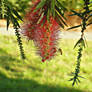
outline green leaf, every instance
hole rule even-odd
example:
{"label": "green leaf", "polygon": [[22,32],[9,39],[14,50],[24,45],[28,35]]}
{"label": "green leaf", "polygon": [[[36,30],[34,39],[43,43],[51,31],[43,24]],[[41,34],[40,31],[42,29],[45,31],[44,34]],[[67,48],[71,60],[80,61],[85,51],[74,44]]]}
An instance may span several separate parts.
{"label": "green leaf", "polygon": [[60,17],[61,20],[65,26],[68,26],[64,20]]}
{"label": "green leaf", "polygon": [[7,31],[10,24],[10,10],[7,6],[7,14],[6,18],[7,22]]}
{"label": "green leaf", "polygon": [[64,26],[60,20],[59,16],[58,15],[56,11],[56,20],[59,25],[63,28],[64,28]]}
{"label": "green leaf", "polygon": [[18,19],[19,19],[23,21],[22,17],[21,17],[15,9],[12,9],[12,11]]}
{"label": "green leaf", "polygon": [[79,76],[77,76],[83,79],[85,79],[85,77]]}
{"label": "green leaf", "polygon": [[50,15],[50,10],[48,8],[47,17],[47,21],[51,20],[49,19]]}
{"label": "green leaf", "polygon": [[45,4],[45,0],[41,0],[40,3],[39,3],[34,11],[35,12],[39,9],[43,7]]}
{"label": "green leaf", "polygon": [[92,24],[92,22],[91,22],[86,25],[88,26]]}
{"label": "green leaf", "polygon": [[92,12],[92,10],[88,10],[88,11],[83,12],[83,15],[87,14]]}
{"label": "green leaf", "polygon": [[6,4],[5,0],[1,0],[0,2],[1,4],[0,5],[2,18],[6,18],[5,17],[7,11],[6,10],[6,5],[4,4]]}
{"label": "green leaf", "polygon": [[76,11],[72,10],[71,10],[74,14],[75,15],[79,16],[81,19],[83,18],[81,14],[82,13],[77,13]]}
{"label": "green leaf", "polygon": [[80,83],[81,82],[79,78],[77,78],[77,81]]}
{"label": "green leaf", "polygon": [[92,14],[89,14],[89,16],[87,18],[88,21],[92,16]]}
{"label": "green leaf", "polygon": [[85,43],[83,38],[80,38],[75,45],[74,47],[75,49],[77,45],[81,44],[83,44],[81,45],[85,47]]}
{"label": "green leaf", "polygon": [[82,26],[80,25],[76,25],[78,26],[74,26],[67,29],[68,30],[74,29]]}
{"label": "green leaf", "polygon": [[68,80],[71,81],[74,79],[72,78],[70,79]]}
{"label": "green leaf", "polygon": [[42,19],[44,15],[44,13],[42,13],[38,21],[37,22],[38,25]]}
{"label": "green leaf", "polygon": [[73,79],[72,87],[73,86],[74,86],[76,82],[76,79]]}
{"label": "green leaf", "polygon": [[82,39],[82,38],[78,40],[74,47],[75,49],[77,45],[81,43]]}
{"label": "green leaf", "polygon": [[84,48],[86,47],[85,44],[85,42],[83,38],[81,42],[81,43]]}
{"label": "green leaf", "polygon": [[11,20],[14,26],[16,26],[20,28],[20,26],[16,18],[12,15],[11,16]]}
{"label": "green leaf", "polygon": [[55,8],[60,15],[66,20],[65,16],[64,15],[61,11],[56,5]]}
{"label": "green leaf", "polygon": [[57,5],[60,7],[61,7],[62,10],[66,11],[67,9],[57,0],[56,1]]}
{"label": "green leaf", "polygon": [[59,20],[62,21],[62,22],[66,27],[67,25],[61,16],[57,13],[58,17]]}
{"label": "green leaf", "polygon": [[52,14],[55,18],[55,0],[52,0],[51,3],[51,8]]}

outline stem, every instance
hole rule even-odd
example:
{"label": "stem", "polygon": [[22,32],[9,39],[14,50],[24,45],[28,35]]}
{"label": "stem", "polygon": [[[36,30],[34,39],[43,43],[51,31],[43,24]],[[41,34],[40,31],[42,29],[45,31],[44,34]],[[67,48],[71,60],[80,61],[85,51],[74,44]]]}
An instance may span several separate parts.
{"label": "stem", "polygon": [[74,75],[72,86],[74,86],[74,85],[77,81],[78,79],[79,81],[78,76],[79,78],[80,68],[80,64],[82,55],[83,47],[81,43],[79,46],[78,52],[77,61],[77,62]]}
{"label": "stem", "polygon": [[15,27],[14,30],[15,28],[15,32],[17,39],[20,50],[21,55],[22,59],[25,59],[25,56],[23,48],[22,42],[18,28]]}

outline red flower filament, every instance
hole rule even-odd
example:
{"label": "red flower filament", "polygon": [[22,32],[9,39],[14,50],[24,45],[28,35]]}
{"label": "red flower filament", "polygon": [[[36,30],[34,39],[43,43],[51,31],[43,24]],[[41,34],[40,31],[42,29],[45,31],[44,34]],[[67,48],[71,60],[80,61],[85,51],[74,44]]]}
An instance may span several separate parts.
{"label": "red flower filament", "polygon": [[[57,43],[59,30],[60,26],[59,25],[56,21],[51,15],[50,18],[49,22],[48,23],[47,19],[45,15],[41,20],[39,24],[37,24],[38,21],[41,15],[39,15],[39,13],[40,9],[35,12],[33,12],[33,8],[34,10],[37,4],[38,3],[39,3],[39,0],[38,1],[38,2],[37,1],[35,5],[34,3],[34,6],[29,13],[27,13],[25,20],[26,18],[26,20],[23,27],[24,29],[22,33],[31,40],[33,40],[35,44],[35,45],[38,49],[38,53],[42,58],[42,62],[43,62],[50,59],[54,56],[55,56],[55,54],[57,50]],[[44,21],[44,23],[42,22]],[[43,23],[43,26],[42,24]]]}

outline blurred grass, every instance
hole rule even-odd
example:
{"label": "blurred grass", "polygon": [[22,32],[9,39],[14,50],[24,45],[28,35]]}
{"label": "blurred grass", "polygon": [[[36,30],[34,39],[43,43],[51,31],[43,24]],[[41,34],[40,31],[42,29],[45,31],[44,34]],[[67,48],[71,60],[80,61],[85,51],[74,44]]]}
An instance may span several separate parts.
{"label": "blurred grass", "polygon": [[60,53],[57,53],[57,56],[53,58],[50,62],[48,61],[44,63],[42,63],[40,57],[35,54],[36,53],[36,49],[32,41],[29,41],[29,42],[24,39],[23,38],[25,52],[26,54],[27,60],[24,60],[24,61],[20,59],[19,50],[18,46],[17,45],[16,37],[12,36],[1,36],[0,34],[0,92],[40,92],[92,92],[92,41],[88,41],[88,48],[87,46],[83,53],[83,56],[81,64],[81,75],[87,79],[81,79],[81,83],[79,85],[75,85],[74,87],[71,86],[71,82],[68,81],[70,77],[69,75],[74,69],[76,63],[77,51],[73,50],[73,47],[76,41],[77,40],[61,40],[60,43],[59,47],[63,49],[63,54],[61,57]]}

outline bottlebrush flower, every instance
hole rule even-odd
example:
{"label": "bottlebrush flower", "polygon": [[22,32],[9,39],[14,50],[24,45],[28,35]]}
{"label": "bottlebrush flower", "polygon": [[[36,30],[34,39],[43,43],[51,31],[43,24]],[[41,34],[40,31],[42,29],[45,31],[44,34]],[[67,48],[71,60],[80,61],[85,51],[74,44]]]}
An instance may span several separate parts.
{"label": "bottlebrush flower", "polygon": [[33,40],[35,44],[35,45],[38,49],[38,52],[37,52],[42,58],[42,62],[47,61],[45,60],[50,60],[54,55],[55,57],[55,54],[57,50],[57,44],[59,36],[59,30],[60,26],[59,25],[56,21],[55,18],[54,19],[51,15],[48,22],[46,15],[44,15],[40,22],[41,23],[37,23],[39,19],[40,18],[42,13],[39,14],[40,10],[40,9],[35,12],[32,11],[36,8],[37,3],[41,2],[40,1],[41,0],[37,0],[39,1],[37,2],[33,5],[35,6],[31,8],[30,12],[26,14],[25,20],[26,20],[24,23],[23,27],[23,31],[22,32],[24,35],[25,36],[31,40]]}
{"label": "bottlebrush flower", "polygon": [[32,11],[36,8],[36,6],[40,1],[41,0],[37,0],[37,2],[35,2],[33,6],[30,10],[26,15],[25,18],[24,23],[21,28],[22,30],[22,34],[28,38],[29,40],[33,40],[34,38],[34,33],[35,29],[37,26],[37,22],[39,19],[41,15],[40,13],[39,15],[39,11],[41,10],[37,10],[36,12]]}
{"label": "bottlebrush flower", "polygon": [[[57,50],[57,41],[59,37],[59,33],[58,35],[59,31],[59,29],[60,27],[53,17],[50,17],[50,21],[48,23],[47,19],[44,24],[42,25],[44,26],[38,25],[39,26],[35,29],[34,40],[35,44],[38,48],[38,52],[39,54],[42,58],[42,62],[43,62],[48,59],[51,59],[55,54]],[[46,16],[43,17],[46,18]]]}

